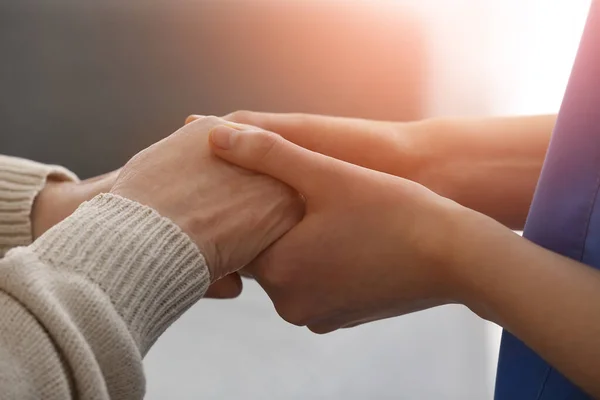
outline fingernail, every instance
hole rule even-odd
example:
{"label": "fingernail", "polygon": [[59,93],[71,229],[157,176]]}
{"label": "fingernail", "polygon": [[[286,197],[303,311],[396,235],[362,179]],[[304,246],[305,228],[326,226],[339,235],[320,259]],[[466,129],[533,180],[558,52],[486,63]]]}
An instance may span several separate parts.
{"label": "fingernail", "polygon": [[238,135],[239,129],[227,125],[223,125],[215,128],[210,132],[210,138],[213,144],[217,147],[222,149],[227,150],[232,148]]}
{"label": "fingernail", "polygon": [[188,124],[196,120],[205,117],[202,115],[197,115],[193,114],[188,116],[185,121],[185,124]]}

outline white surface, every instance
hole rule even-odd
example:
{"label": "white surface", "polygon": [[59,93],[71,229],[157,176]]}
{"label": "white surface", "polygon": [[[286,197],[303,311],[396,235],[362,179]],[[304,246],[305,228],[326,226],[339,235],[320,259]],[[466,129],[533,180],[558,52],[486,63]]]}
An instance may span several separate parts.
{"label": "white surface", "polygon": [[[488,382],[481,382],[482,377],[489,376],[491,371],[485,371],[487,355],[483,341],[485,327],[467,310],[457,306],[447,307],[321,336],[315,335],[304,329],[287,324],[277,316],[269,300],[254,282],[246,281],[245,293],[236,301],[203,300],[159,340],[148,356],[146,362],[149,392],[148,399],[399,399],[486,399]],[[469,385],[464,385],[468,377],[476,380]]]}

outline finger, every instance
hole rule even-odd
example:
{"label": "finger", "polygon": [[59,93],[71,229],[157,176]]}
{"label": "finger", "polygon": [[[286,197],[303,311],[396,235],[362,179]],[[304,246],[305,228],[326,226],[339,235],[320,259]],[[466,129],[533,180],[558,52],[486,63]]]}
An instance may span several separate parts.
{"label": "finger", "polygon": [[241,293],[243,289],[243,285],[242,281],[240,277],[236,272],[223,278],[213,283],[209,288],[205,295],[206,298],[225,299],[230,299],[238,297]]}
{"label": "finger", "polygon": [[209,131],[217,126],[224,125],[237,130],[255,129],[256,128],[247,125],[225,120],[221,118],[214,116],[191,115],[186,118],[185,125],[179,130],[184,131],[199,130],[207,133]]}
{"label": "finger", "polygon": [[339,118],[302,114],[285,114],[238,111],[223,117],[229,121],[259,127],[266,130],[277,133],[286,139],[307,149],[338,158],[334,154],[339,147],[345,145],[340,141],[342,133],[347,140],[346,133],[347,129],[341,130],[338,122],[345,119]]}
{"label": "finger", "polygon": [[330,333],[339,329],[344,329],[356,327],[361,325],[381,319],[376,317],[364,318],[360,319],[359,315],[352,315],[345,313],[347,314],[342,314],[337,317],[330,317],[320,320],[315,321],[307,326],[313,333],[322,334]]}
{"label": "finger", "polygon": [[[199,115],[193,114],[188,116],[185,121],[185,125],[186,125],[199,119],[204,117],[203,115]],[[233,120],[232,122],[234,122]]]}
{"label": "finger", "polygon": [[339,326],[334,325],[330,324],[317,324],[313,325],[309,325],[307,326],[310,331],[316,334],[322,335],[325,334],[333,332],[339,329]]}
{"label": "finger", "polygon": [[[278,134],[290,141],[300,146],[325,155],[361,166],[385,172],[392,171],[398,166],[399,162],[396,152],[389,152],[393,147],[403,149],[402,136],[398,135],[395,125],[387,122],[350,118],[303,114],[286,114],[239,111],[223,117],[228,121],[255,126]],[[391,153],[397,157],[390,157]]]}
{"label": "finger", "polygon": [[241,126],[241,125],[231,121],[227,121],[221,118],[211,115],[207,116],[199,115],[191,115],[186,118],[184,126],[180,130],[188,131],[192,128],[210,129],[223,124],[230,124],[233,126]]}
{"label": "finger", "polygon": [[[247,129],[252,127],[253,126],[247,124],[241,123],[231,120],[226,120],[224,117],[222,120],[225,125],[230,126],[241,129]],[[200,119],[206,118],[206,116],[202,115],[193,114],[193,115],[188,116],[185,121],[185,125],[187,125],[196,121]]]}
{"label": "finger", "polygon": [[[226,120],[247,125],[256,126],[269,131],[275,132],[285,138],[301,146],[318,152],[322,149],[328,149],[330,141],[335,141],[335,147],[342,145],[339,141],[341,132],[346,136],[345,131],[354,126],[358,120],[352,120],[344,118],[294,113],[270,113],[243,111],[237,111],[222,118]],[[354,124],[344,123],[344,121],[354,121]]]}
{"label": "finger", "polygon": [[210,139],[213,151],[216,155],[236,165],[271,176],[285,183],[294,188],[308,199],[313,195],[334,184],[334,176],[339,169],[338,161],[305,149],[286,140],[274,133],[254,128],[241,131],[227,126],[222,125],[211,130]]}

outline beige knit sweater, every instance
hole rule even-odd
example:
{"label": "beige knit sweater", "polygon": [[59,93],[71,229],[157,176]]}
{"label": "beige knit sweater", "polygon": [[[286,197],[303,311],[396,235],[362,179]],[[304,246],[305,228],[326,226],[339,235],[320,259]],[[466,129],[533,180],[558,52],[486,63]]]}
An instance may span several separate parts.
{"label": "beige knit sweater", "polygon": [[162,332],[205,293],[210,281],[207,266],[197,247],[177,226],[151,209],[120,197],[106,194],[97,197],[83,205],[71,216],[31,244],[30,212],[33,201],[49,174],[56,174],[66,179],[76,179],[73,174],[59,167],[48,166],[0,155],[0,253],[16,246],[0,260],[0,399],[143,399],[145,388],[142,358]]}

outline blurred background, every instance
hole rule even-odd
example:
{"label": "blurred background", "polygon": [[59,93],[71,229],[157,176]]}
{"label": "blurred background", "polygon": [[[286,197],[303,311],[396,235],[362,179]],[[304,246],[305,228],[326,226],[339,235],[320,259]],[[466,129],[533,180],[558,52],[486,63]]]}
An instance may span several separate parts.
{"label": "blurred background", "polygon": [[[316,113],[404,121],[443,115],[481,115],[554,113],[559,108],[590,0],[286,0],[0,0],[0,152],[68,166],[84,178],[119,167],[138,151],[179,128],[190,113],[222,115],[238,109]],[[277,317],[269,300],[253,282],[246,282],[244,294],[236,301],[201,301],[166,333],[146,358],[149,399],[492,399],[500,329],[479,319],[461,306],[450,306],[323,336],[288,325]]]}

